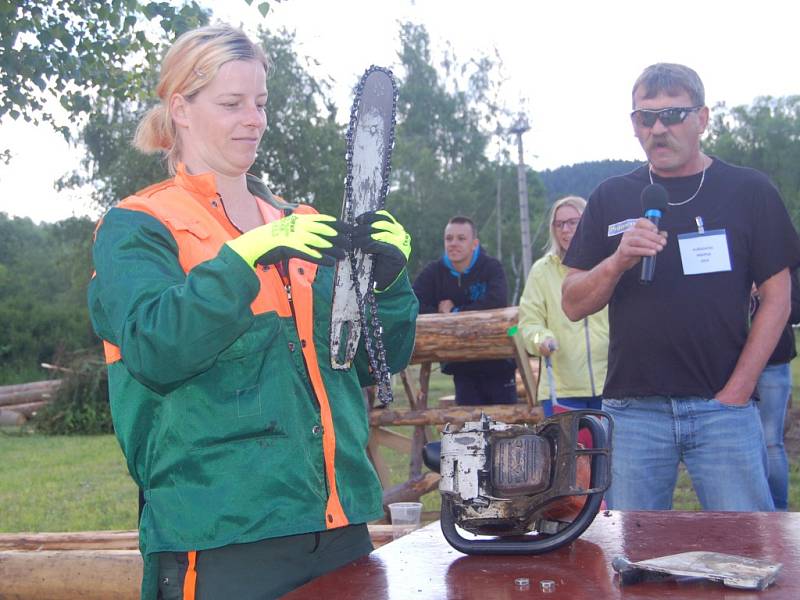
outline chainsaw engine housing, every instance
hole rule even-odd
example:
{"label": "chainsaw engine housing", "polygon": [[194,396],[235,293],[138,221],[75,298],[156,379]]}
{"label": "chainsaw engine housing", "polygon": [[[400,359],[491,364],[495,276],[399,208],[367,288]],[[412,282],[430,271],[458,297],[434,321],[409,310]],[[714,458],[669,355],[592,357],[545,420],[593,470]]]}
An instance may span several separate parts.
{"label": "chainsaw engine housing", "polygon": [[[509,424],[493,421],[484,414],[479,421],[467,422],[458,431],[448,425],[442,436],[439,467],[442,499],[442,526],[448,541],[459,549],[469,553],[535,553],[549,550],[572,541],[590,525],[600,506],[603,493],[610,485],[610,438],[611,422],[607,414],[600,411],[581,410],[558,414],[534,426]],[[522,541],[463,539],[453,525],[475,534],[502,538],[525,536]],[[592,448],[583,448],[577,441],[580,428],[588,429],[592,438]],[[458,544],[475,551],[470,552],[453,543],[454,535]],[[498,552],[487,549],[487,545],[501,548]],[[516,543],[521,545],[518,551],[513,550]]]}

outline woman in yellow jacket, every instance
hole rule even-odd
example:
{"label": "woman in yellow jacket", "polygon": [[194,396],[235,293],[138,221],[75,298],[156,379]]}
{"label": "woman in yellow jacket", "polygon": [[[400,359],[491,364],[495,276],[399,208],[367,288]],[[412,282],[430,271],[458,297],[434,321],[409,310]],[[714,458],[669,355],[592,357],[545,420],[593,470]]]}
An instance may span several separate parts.
{"label": "woman in yellow jacket", "polygon": [[[601,409],[603,385],[606,377],[608,341],[608,314],[606,308],[578,322],[569,321],[561,307],[561,287],[567,271],[562,261],[572,240],[586,204],[584,198],[569,196],[555,202],[549,214],[550,236],[548,252],[533,265],[529,274],[519,306],[519,329],[528,352],[536,356],[547,357],[551,360],[556,390],[550,390],[548,379],[540,376],[538,390],[546,416],[567,410],[584,408]],[[553,397],[557,398],[555,405],[550,401]]]}

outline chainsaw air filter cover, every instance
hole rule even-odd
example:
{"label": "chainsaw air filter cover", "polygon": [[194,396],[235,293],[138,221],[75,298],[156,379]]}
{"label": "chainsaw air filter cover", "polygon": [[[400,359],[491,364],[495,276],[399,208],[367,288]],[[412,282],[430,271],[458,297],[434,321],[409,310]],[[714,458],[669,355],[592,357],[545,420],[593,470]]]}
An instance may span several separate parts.
{"label": "chainsaw air filter cover", "polygon": [[496,494],[509,496],[528,495],[544,492],[550,485],[551,448],[546,439],[535,435],[527,435],[523,434],[516,437],[500,438],[496,440],[492,451],[491,484]]}

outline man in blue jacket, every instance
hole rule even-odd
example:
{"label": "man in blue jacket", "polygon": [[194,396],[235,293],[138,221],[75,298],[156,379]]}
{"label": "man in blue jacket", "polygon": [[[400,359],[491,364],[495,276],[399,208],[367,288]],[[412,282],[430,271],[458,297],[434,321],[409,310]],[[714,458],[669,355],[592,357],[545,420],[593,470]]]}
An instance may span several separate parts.
{"label": "man in blue jacket", "polygon": [[[446,313],[507,307],[507,287],[505,274],[501,263],[484,252],[480,245],[474,222],[466,216],[455,216],[449,220],[444,233],[444,255],[439,259],[428,264],[415,280],[413,287],[420,304],[419,314],[432,313]],[[512,404],[517,402],[515,379],[515,366],[512,360],[503,360],[442,363],[442,372],[454,376],[456,405]]]}

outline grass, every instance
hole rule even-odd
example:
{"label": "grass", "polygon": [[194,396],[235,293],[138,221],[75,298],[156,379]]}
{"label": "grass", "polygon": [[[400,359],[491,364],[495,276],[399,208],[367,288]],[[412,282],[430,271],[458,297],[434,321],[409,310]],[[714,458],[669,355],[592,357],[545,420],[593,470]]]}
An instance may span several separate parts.
{"label": "grass", "polygon": [[136,525],[138,500],[136,486],[128,475],[124,459],[114,436],[45,436],[17,430],[0,430],[0,507],[0,532],[35,531],[69,531],[123,529],[134,529]]}
{"label": "grass", "polygon": [[[136,528],[137,493],[116,440],[113,436],[45,436],[14,428],[0,429],[0,521],[0,532],[132,529]],[[674,508],[678,510],[696,510],[700,508],[687,476],[684,471],[680,476],[674,499]],[[392,470],[392,484],[402,483],[408,476],[408,456],[383,448],[384,457]],[[437,397],[454,393],[451,378],[436,371],[431,377],[430,405],[435,407]],[[792,457],[790,492],[790,510],[800,511],[800,459]],[[435,490],[422,498],[425,512],[439,511],[439,494]],[[396,389],[396,402],[401,407],[407,404],[402,389]],[[411,436],[412,427],[395,427],[396,431]],[[429,428],[430,439],[436,439],[439,433],[433,428]],[[795,382],[800,382],[800,373],[795,373]]]}

